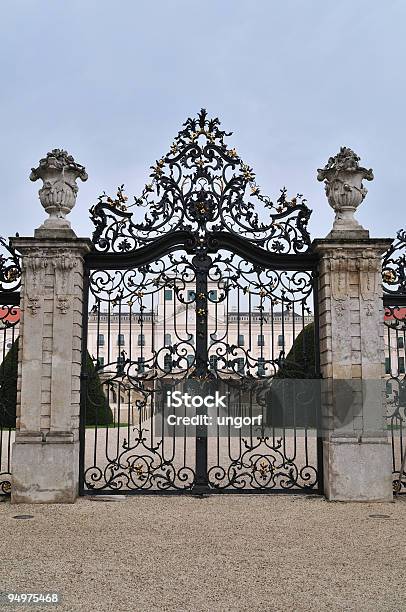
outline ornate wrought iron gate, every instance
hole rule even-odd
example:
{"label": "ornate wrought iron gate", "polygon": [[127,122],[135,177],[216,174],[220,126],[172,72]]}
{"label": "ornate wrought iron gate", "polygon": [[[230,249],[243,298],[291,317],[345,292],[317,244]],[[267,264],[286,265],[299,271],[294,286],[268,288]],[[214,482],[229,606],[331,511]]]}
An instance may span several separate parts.
{"label": "ornate wrought iron gate", "polygon": [[20,298],[21,269],[18,255],[9,243],[0,237],[1,252],[0,257],[0,340],[1,344],[0,351],[0,495],[9,495],[11,491],[11,450],[15,432],[16,418],[17,374],[18,346],[18,329],[20,318],[20,312],[19,308]]}
{"label": "ornate wrought iron gate", "polygon": [[383,261],[383,277],[385,320],[385,359],[387,420],[392,446],[392,464],[394,493],[406,493],[406,466],[401,467],[406,451],[406,445],[404,437],[404,426],[406,415],[406,376],[405,372],[406,352],[406,230],[400,230],[397,234],[397,238],[384,256]]}
{"label": "ornate wrought iron gate", "polygon": [[[81,430],[81,493],[101,493],[321,491],[321,442],[318,430],[318,403],[317,382],[319,378],[316,283],[317,259],[311,251],[307,225],[311,212],[301,194],[289,199],[284,188],[275,204],[261,192],[251,168],[242,161],[236,151],[227,147],[218,119],[209,119],[203,109],[196,118],[187,120],[168,153],[152,166],[151,183],[129,204],[122,185],[113,199],[103,194],[91,211],[94,250],[87,258],[86,314],[83,350]],[[223,397],[213,408],[210,424],[197,396]],[[183,418],[188,416],[186,393],[194,403],[197,420],[193,427]],[[184,400],[179,407],[167,400],[175,389]],[[136,221],[136,215],[140,207],[148,208],[143,219]],[[167,421],[171,414],[177,425]]]}

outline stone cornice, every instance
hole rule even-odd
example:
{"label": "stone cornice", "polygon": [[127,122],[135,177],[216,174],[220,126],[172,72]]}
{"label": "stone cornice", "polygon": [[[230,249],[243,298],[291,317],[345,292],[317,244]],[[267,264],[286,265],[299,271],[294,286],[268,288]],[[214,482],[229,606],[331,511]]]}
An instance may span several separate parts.
{"label": "stone cornice", "polygon": [[79,254],[85,254],[93,250],[93,248],[90,238],[78,238],[74,237],[70,238],[62,238],[56,237],[54,238],[40,239],[32,237],[15,237],[11,239],[12,246],[24,256],[29,256],[33,250],[36,254],[39,248],[44,256],[50,256],[55,257],[59,251],[67,251],[71,253],[75,251]]}
{"label": "stone cornice", "polygon": [[394,240],[390,238],[368,238],[346,239],[332,239],[326,238],[324,239],[315,239],[312,243],[312,247],[313,251],[322,255],[341,255],[347,257],[351,257],[352,253],[354,258],[358,258],[367,255],[379,257],[387,250]]}

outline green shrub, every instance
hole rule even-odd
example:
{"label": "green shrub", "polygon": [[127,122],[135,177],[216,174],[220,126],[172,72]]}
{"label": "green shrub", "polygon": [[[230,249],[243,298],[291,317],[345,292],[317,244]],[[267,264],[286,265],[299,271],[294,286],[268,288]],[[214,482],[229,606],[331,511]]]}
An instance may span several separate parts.
{"label": "green shrub", "polygon": [[285,379],[289,378],[298,379],[310,379],[317,378],[315,371],[315,356],[314,333],[314,321],[304,327],[295,340],[289,352],[274,378]]}
{"label": "green shrub", "polygon": [[15,428],[16,416],[17,377],[18,357],[18,337],[13,343],[0,366],[0,428]]}
{"label": "green shrub", "polygon": [[319,410],[319,387],[317,382],[312,383],[312,379],[317,379],[315,363],[314,322],[305,326],[296,338],[290,350],[271,383],[271,388],[267,395],[267,402],[266,421],[268,426],[279,428],[287,427],[310,428],[316,427]]}
{"label": "green shrub", "polygon": [[113,415],[106,396],[103,391],[103,387],[101,381],[90,354],[87,351],[86,362],[86,372],[87,376],[86,383],[86,425],[107,425],[113,423]]}

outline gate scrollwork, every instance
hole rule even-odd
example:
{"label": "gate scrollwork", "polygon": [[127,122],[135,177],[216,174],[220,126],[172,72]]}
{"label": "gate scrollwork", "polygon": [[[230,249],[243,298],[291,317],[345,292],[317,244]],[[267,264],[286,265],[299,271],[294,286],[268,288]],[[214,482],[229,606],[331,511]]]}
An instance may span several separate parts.
{"label": "gate scrollwork", "polygon": [[[315,418],[306,421],[303,413],[314,405],[314,397],[293,384],[294,406],[289,413],[275,399],[276,379],[284,373],[292,377],[319,378],[314,319],[314,293],[317,263],[307,228],[311,212],[302,193],[290,198],[285,187],[274,202],[261,192],[253,170],[226,141],[229,134],[202,109],[196,118],[188,118],[166,154],[151,167],[150,181],[139,196],[130,201],[121,184],[114,198],[103,193],[89,211],[94,227],[93,239],[94,251],[86,256],[89,308],[87,349],[111,410],[113,422],[86,426],[86,405],[95,411],[85,390],[82,394],[82,491],[130,492],[321,490],[318,466],[320,445]],[[206,426],[199,425],[192,436],[183,429],[164,429],[168,408],[164,401],[170,388],[198,394],[211,387],[229,398],[224,417],[262,412],[263,425],[243,432],[208,435]],[[89,375],[84,368],[83,378],[89,388]],[[187,414],[179,407],[177,416]]]}

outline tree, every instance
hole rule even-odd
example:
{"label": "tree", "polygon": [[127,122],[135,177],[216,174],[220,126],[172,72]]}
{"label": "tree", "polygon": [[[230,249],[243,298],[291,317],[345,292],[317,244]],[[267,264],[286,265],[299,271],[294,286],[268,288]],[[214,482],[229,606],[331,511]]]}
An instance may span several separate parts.
{"label": "tree", "polygon": [[[16,420],[17,373],[18,363],[18,338],[17,338],[4,358],[3,362],[0,366],[0,427],[7,428],[14,428]],[[89,353],[87,351],[86,360],[86,370],[88,375],[86,389],[86,425],[106,425],[113,422],[113,415],[106,396],[103,391],[102,383]]]}
{"label": "tree", "polygon": [[313,428],[317,425],[319,409],[319,386],[317,382],[312,383],[310,379],[317,379],[315,363],[316,356],[315,351],[314,324],[313,322],[303,328],[295,340],[290,350],[272,381],[270,390],[267,395],[267,425],[273,427],[304,427]]}
{"label": "tree", "polygon": [[107,425],[113,423],[113,415],[106,396],[98,373],[89,352],[87,352],[86,359],[86,372],[87,376],[86,383],[86,425]]}
{"label": "tree", "polygon": [[288,354],[284,360],[275,376],[278,379],[312,379],[317,378],[315,371],[315,354],[314,331],[314,321],[305,326],[296,338]]}
{"label": "tree", "polygon": [[17,379],[18,355],[18,337],[13,343],[7,354],[6,354],[0,367],[0,428],[15,428],[16,416]]}

